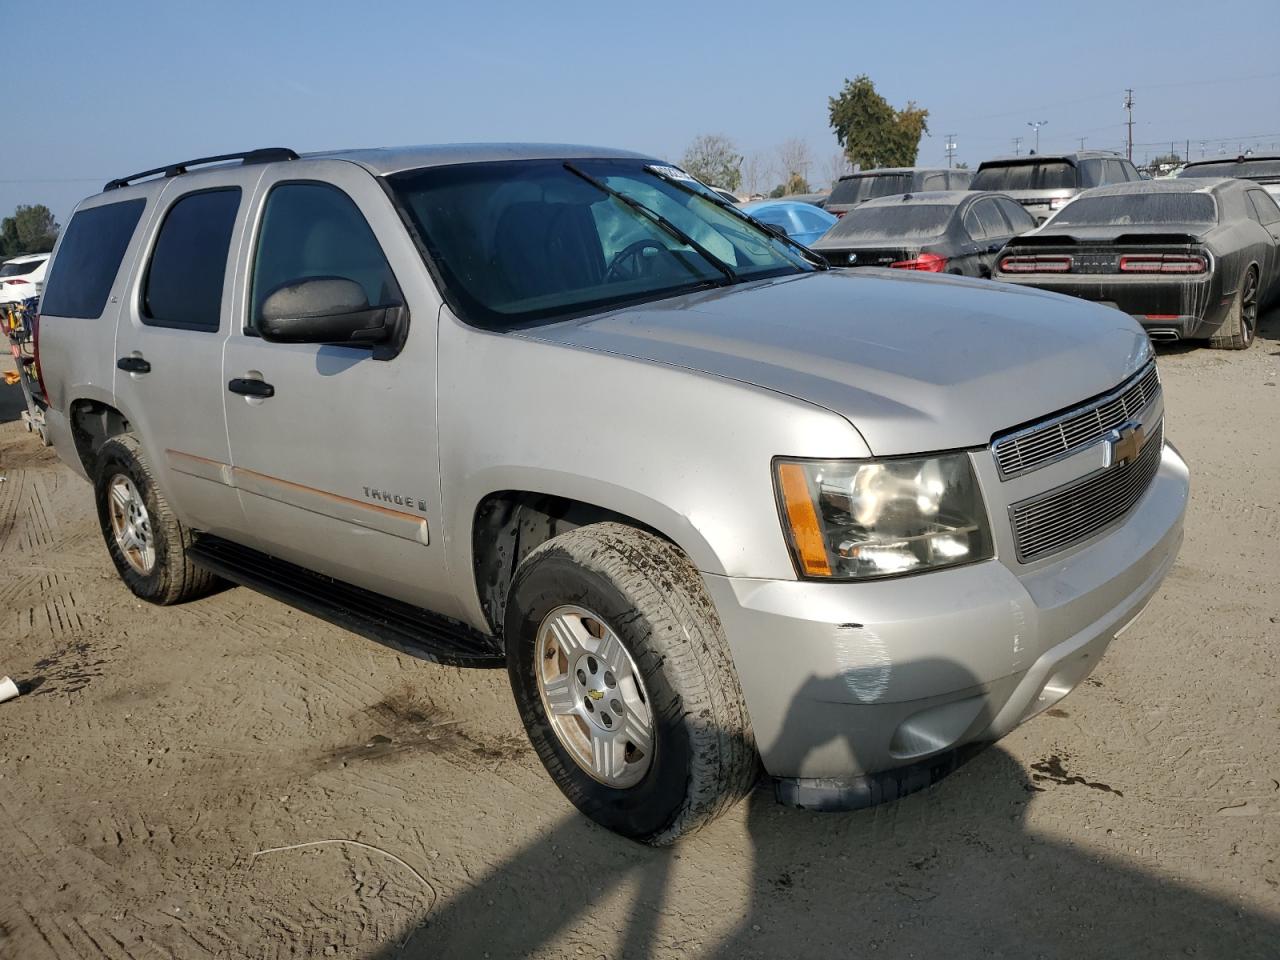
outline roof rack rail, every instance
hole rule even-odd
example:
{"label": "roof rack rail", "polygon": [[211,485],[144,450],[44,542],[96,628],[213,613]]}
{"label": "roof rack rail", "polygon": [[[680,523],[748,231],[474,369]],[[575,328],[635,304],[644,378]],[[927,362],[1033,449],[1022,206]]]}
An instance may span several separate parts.
{"label": "roof rack rail", "polygon": [[103,188],[104,192],[124,187],[143,179],[160,174],[167,178],[177,176],[187,172],[190,167],[239,160],[245,165],[299,159],[299,155],[290,148],[262,148],[245,152],[227,154],[198,158],[147,170],[109,181]]}

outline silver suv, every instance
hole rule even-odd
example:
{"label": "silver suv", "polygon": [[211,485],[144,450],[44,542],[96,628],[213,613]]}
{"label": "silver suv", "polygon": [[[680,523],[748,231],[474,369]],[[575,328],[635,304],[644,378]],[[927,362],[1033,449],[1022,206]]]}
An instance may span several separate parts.
{"label": "silver suv", "polygon": [[679,169],[642,155],[583,147],[498,145],[356,151],[300,157],[283,148],[182,163],[114,181],[77,208],[54,255],[38,337],[49,430],[61,457],[93,485],[105,543],[123,580],[138,597],[163,605],[202,595],[224,579],[249,585],[391,646],[450,664],[505,664],[528,736],[553,779],[584,813],[617,832],[651,843],[669,842],[714,818],[753,786],[761,763],[785,803],[825,809],[871,805],[929,785],[977,750],[1069,694],[1146,603],[1175,559],[1188,493],[1188,469],[1164,437],[1161,386],[1146,336],[1128,316],[1071,298],[960,278],[835,269],[746,217]]}
{"label": "silver suv", "polygon": [[969,189],[1004,193],[1014,198],[1040,223],[1044,222],[1083,190],[1090,188],[1140,180],[1141,176],[1131,162],[1117,154],[1101,151],[1088,151],[1068,154],[1036,154],[992,159],[981,163]]}

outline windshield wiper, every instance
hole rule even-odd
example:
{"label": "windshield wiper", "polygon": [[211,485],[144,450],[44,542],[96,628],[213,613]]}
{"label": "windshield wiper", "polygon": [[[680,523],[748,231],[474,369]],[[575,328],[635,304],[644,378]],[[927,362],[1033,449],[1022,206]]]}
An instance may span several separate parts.
{"label": "windshield wiper", "polygon": [[667,183],[685,192],[708,201],[728,211],[754,228],[780,240],[797,250],[804,260],[820,270],[827,270],[831,268],[829,263],[821,256],[783,232],[776,232],[766,229],[756,220],[733,204],[710,192],[705,193],[675,178],[663,173],[651,166],[646,166],[645,170]]}
{"label": "windshield wiper", "polygon": [[738,278],[734,271],[704,247],[669,220],[630,197],[580,169],[570,162],[564,162],[564,168],[608,195],[618,200],[660,227],[681,243],[691,248],[709,263],[723,274],[726,283],[736,282]]}

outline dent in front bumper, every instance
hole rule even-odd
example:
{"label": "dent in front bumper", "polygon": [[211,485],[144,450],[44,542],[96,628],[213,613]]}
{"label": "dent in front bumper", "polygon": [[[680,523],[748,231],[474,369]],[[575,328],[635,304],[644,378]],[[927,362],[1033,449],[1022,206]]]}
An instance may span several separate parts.
{"label": "dent in front bumper", "polygon": [[1041,563],[1028,572],[995,560],[915,577],[864,583],[747,580],[707,575],[705,579],[726,630],[764,766],[772,776],[784,778],[847,778],[910,765],[970,743],[997,739],[1058,700],[1086,678],[1114,636],[1140,612],[1176,560],[1190,483],[1185,464],[1169,446],[1150,488],[1125,521],[1050,564]]}

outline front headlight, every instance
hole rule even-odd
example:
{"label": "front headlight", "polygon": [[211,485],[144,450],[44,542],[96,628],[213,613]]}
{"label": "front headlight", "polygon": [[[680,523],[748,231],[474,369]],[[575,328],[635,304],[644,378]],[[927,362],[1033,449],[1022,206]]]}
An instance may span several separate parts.
{"label": "front headlight", "polygon": [[775,482],[782,518],[799,574],[810,578],[861,579],[899,575],[992,558],[993,548],[986,513],[968,456],[962,453],[917,458],[862,461],[775,460]]}

